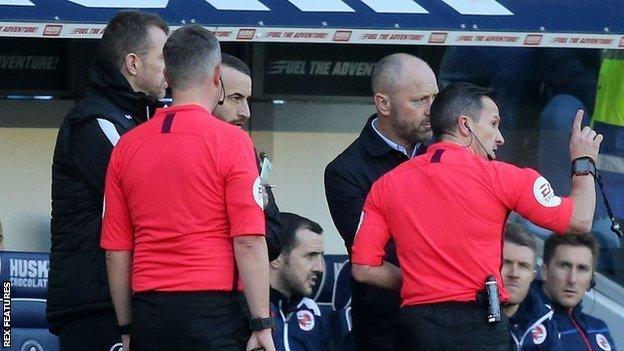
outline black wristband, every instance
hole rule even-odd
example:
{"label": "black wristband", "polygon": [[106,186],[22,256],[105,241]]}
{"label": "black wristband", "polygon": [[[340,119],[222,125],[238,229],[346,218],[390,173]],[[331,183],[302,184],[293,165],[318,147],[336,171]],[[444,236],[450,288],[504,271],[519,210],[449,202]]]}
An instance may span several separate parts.
{"label": "black wristband", "polygon": [[119,325],[116,327],[116,331],[121,335],[130,335],[131,333],[131,329],[132,325],[130,322],[129,324],[123,325]]}
{"label": "black wristband", "polygon": [[273,320],[270,316],[266,318],[250,318],[249,321],[249,326],[251,331],[259,331],[261,330],[274,328],[275,325]]}
{"label": "black wristband", "polygon": [[572,176],[581,176],[592,175],[595,179],[597,174],[596,167],[594,161],[591,157],[586,156],[577,158],[572,161]]}

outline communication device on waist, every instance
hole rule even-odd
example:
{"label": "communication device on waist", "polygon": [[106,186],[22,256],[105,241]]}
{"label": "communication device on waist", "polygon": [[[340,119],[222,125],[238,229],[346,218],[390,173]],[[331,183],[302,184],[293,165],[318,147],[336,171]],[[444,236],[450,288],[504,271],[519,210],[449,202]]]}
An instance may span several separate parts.
{"label": "communication device on waist", "polygon": [[489,275],[486,279],[485,286],[486,293],[488,301],[488,314],[487,319],[489,323],[501,322],[501,313],[499,297],[499,290],[497,281],[493,275]]}

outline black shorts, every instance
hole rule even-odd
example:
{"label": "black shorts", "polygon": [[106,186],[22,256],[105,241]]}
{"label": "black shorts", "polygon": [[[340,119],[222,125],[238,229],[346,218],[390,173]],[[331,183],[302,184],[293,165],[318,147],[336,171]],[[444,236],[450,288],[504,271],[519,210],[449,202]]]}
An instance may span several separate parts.
{"label": "black shorts", "polygon": [[121,337],[116,330],[117,320],[113,309],[106,309],[85,313],[75,314],[55,330],[59,338],[62,350],[67,351],[82,351],[86,350],[101,351],[120,351],[122,347],[121,341]]}
{"label": "black shorts", "polygon": [[390,290],[380,288],[352,281],[352,300],[351,309],[353,326],[352,333],[357,351],[392,351],[395,346],[399,323],[401,298],[399,290]]}
{"label": "black shorts", "polygon": [[131,351],[181,351],[202,350],[239,351],[244,349],[250,335],[246,317],[243,312],[243,297],[241,293],[235,292],[178,292],[172,293],[156,292],[136,293],[132,299],[133,320],[131,334]]}
{"label": "black shorts", "polygon": [[501,322],[487,323],[487,307],[469,303],[441,303],[428,305],[408,306],[402,308],[397,343],[397,351],[417,350],[464,351],[508,351],[512,350],[511,346],[508,320],[503,314]]}

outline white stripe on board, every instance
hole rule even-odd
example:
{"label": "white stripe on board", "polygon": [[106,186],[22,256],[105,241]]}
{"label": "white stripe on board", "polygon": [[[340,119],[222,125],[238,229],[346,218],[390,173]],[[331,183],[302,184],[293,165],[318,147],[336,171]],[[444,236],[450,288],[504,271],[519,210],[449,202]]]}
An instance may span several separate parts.
{"label": "white stripe on board", "polygon": [[427,10],[415,2],[411,0],[360,0],[376,12],[379,13],[400,13],[421,14],[425,14],[429,13]]}
{"label": "white stripe on board", "polygon": [[445,3],[461,14],[464,15],[513,15],[513,13],[506,8],[495,0],[441,0]]}
{"label": "white stripe on board", "polygon": [[238,0],[234,1],[230,0],[204,0],[209,4],[216,8],[218,10],[228,10],[251,11],[270,11],[270,9],[263,4],[257,0]]}
{"label": "white stripe on board", "polygon": [[353,9],[343,2],[339,0],[287,0],[302,11],[305,12],[355,12]]}
{"label": "white stripe on board", "polygon": [[166,8],[169,0],[109,0],[105,1],[101,0],[68,0],[68,1],[85,7],[92,8],[133,8],[137,9],[141,8]]}
{"label": "white stripe on board", "polygon": [[35,6],[35,4],[30,1],[26,0],[0,0],[0,5],[15,6]]}

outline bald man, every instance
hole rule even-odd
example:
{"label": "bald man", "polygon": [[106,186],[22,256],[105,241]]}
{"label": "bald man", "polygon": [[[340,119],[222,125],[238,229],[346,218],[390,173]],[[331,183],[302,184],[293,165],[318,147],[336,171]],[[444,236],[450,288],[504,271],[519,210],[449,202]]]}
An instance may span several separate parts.
{"label": "bald man", "polygon": [[[432,134],[429,121],[430,107],[438,91],[435,75],[427,63],[412,55],[401,53],[397,53],[385,57],[379,61],[372,74],[371,80],[376,113],[369,118],[359,137],[325,168],[325,191],[331,215],[350,256],[355,234],[366,197],[373,183],[380,177],[400,164],[424,152],[426,148],[423,144],[431,138]],[[397,333],[400,307],[399,290],[387,290],[352,281],[352,304],[353,334],[357,350],[393,350]],[[394,243],[390,242],[386,248],[385,262],[398,266]]]}

